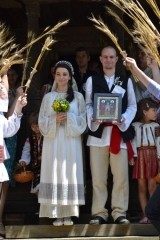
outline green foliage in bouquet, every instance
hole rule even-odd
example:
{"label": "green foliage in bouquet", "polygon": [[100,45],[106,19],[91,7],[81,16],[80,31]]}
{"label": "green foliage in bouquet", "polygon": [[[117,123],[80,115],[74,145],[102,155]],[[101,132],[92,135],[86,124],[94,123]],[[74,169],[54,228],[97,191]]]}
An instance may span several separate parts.
{"label": "green foliage in bouquet", "polygon": [[70,106],[69,102],[65,99],[64,98],[60,98],[55,100],[54,101],[52,105],[53,110],[56,112],[67,112],[69,110]]}

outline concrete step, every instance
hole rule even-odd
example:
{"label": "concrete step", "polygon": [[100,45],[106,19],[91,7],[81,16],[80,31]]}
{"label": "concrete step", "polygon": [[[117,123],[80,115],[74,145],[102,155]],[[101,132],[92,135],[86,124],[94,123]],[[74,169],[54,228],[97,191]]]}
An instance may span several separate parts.
{"label": "concrete step", "polygon": [[[130,224],[126,225],[110,224],[97,225],[81,224],[76,224],[72,226],[66,226],[56,227],[52,225],[32,225],[10,226],[6,226],[6,238],[9,239],[37,239],[39,238],[44,239],[48,238],[55,239],[66,239],[64,238],[71,239],[69,238],[76,239],[104,239],[128,239],[141,239],[146,240],[150,238],[151,239],[159,239],[159,235],[157,231],[152,224]],[[140,238],[133,238],[138,237]]]}

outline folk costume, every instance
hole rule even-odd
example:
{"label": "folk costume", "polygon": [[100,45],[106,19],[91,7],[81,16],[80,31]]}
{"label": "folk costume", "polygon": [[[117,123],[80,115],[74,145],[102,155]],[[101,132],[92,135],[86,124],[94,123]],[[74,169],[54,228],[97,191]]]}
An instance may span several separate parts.
{"label": "folk costume", "polygon": [[133,178],[136,179],[147,179],[155,177],[157,173],[158,169],[158,159],[160,156],[160,137],[156,137],[155,134],[155,128],[159,126],[159,124],[155,122],[144,124],[140,122],[136,122],[132,124],[134,126],[135,130],[135,137],[132,143],[134,147],[135,152],[135,156],[137,156],[134,167],[133,172]]}
{"label": "folk costume", "polygon": [[[2,112],[0,112],[0,133],[1,131],[0,144],[2,146],[4,146],[4,160],[9,158],[9,155],[6,147],[4,142],[4,138],[10,137],[17,133],[18,130],[20,126],[20,122],[21,116],[18,116],[15,111],[12,116],[7,119],[4,116]],[[7,174],[6,169],[3,163],[0,163],[1,167],[0,168],[0,182],[1,182],[9,180],[8,173]]]}
{"label": "folk costume", "polygon": [[40,176],[41,162],[42,146],[43,142],[43,138],[41,135],[38,139],[37,136],[33,131],[29,138],[28,137],[23,148],[22,153],[21,160],[20,158],[19,162],[23,161],[27,164],[25,165],[31,164],[31,169],[34,175],[31,188],[31,193],[37,193],[39,190]]}
{"label": "folk costume", "polygon": [[8,94],[6,88],[0,82],[0,134],[0,160],[1,158],[0,167],[0,182],[8,181],[9,179],[9,177],[7,171],[3,162],[5,159],[9,158],[9,154],[6,147],[4,140],[4,138],[10,137],[14,135],[18,130],[20,126],[21,115],[17,115],[17,114],[15,111],[12,116],[10,116],[7,120],[4,116],[3,112],[7,112],[8,108]]}
{"label": "folk costume", "polygon": [[53,87],[52,92],[46,94],[43,99],[42,102],[39,115],[39,127],[41,132],[44,137],[43,143],[42,154],[41,172],[39,194],[40,212],[39,216],[42,217],[57,218],[61,218],[73,216],[79,216],[79,205],[84,205],[85,202],[84,197],[83,168],[82,154],[81,135],[86,128],[86,112],[85,103],[82,94],[78,92],[74,92],[74,98],[70,105],[69,111],[67,113],[67,120],[64,124],[56,123],[56,113],[51,107],[55,99],[60,98],[65,98],[67,93],[57,93]]}
{"label": "folk costume", "polygon": [[[160,234],[160,184],[158,184],[156,189],[155,191],[149,200],[149,202],[147,204],[145,211],[146,215],[148,218],[158,231]],[[160,85],[154,81],[153,80],[150,84],[149,82],[147,89],[149,92],[151,94],[159,100],[160,100]]]}
{"label": "folk costume", "polygon": [[[15,184],[15,182],[12,177],[13,175],[13,173],[15,169],[16,163],[15,156],[17,144],[17,134],[16,134],[13,136],[5,139],[5,143],[10,156],[9,159],[6,160],[5,163],[4,163],[8,173],[10,181],[11,186],[14,186]],[[12,88],[10,89],[9,90],[8,96],[9,98],[9,107],[8,105],[9,109],[13,103],[14,100],[16,96],[16,88]]]}
{"label": "folk costume", "polygon": [[[92,206],[92,213],[93,219],[97,216],[103,218],[106,222],[108,218],[108,211],[105,206],[108,196],[107,186],[108,170],[109,164],[110,164],[113,177],[113,186],[111,204],[113,221],[120,217],[126,217],[126,212],[128,208],[129,187],[128,180],[128,152],[130,156],[131,149],[127,148],[127,145],[134,136],[134,132],[130,125],[136,113],[137,108],[135,96],[131,79],[126,79],[124,76],[114,75],[110,77],[100,73],[92,77],[88,78],[86,85],[87,118],[89,129],[90,129],[87,144],[90,148],[90,159],[92,178],[93,189]],[[118,93],[122,95],[122,116],[126,120],[118,126],[114,126],[111,124],[100,124],[93,121],[93,105],[94,93]]]}

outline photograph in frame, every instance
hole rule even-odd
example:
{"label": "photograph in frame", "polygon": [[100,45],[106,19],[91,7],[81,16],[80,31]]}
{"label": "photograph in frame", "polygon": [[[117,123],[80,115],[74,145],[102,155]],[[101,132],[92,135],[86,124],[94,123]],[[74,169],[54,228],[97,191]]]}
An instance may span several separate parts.
{"label": "photograph in frame", "polygon": [[108,93],[95,93],[94,96],[94,102],[93,115],[93,119],[94,121],[98,120],[102,120],[106,122],[109,122],[116,121],[120,122],[121,118],[122,99],[122,95],[113,93],[112,94]]}

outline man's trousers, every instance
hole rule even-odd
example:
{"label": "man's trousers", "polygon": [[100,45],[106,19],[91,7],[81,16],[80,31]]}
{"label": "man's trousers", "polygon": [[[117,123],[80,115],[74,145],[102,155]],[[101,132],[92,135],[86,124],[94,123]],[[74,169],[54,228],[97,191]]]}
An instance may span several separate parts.
{"label": "man's trousers", "polygon": [[126,149],[120,149],[120,153],[116,154],[109,153],[109,146],[104,147],[100,147],[90,146],[90,159],[92,179],[93,190],[92,203],[92,216],[100,216],[104,218],[104,220],[108,220],[108,212],[106,208],[105,210],[105,206],[108,196],[107,184],[108,172],[109,163],[110,164],[112,175],[113,173],[113,187],[111,199],[112,216],[115,221],[120,215],[126,217],[126,212],[128,208],[129,191],[128,168],[128,155]]}

